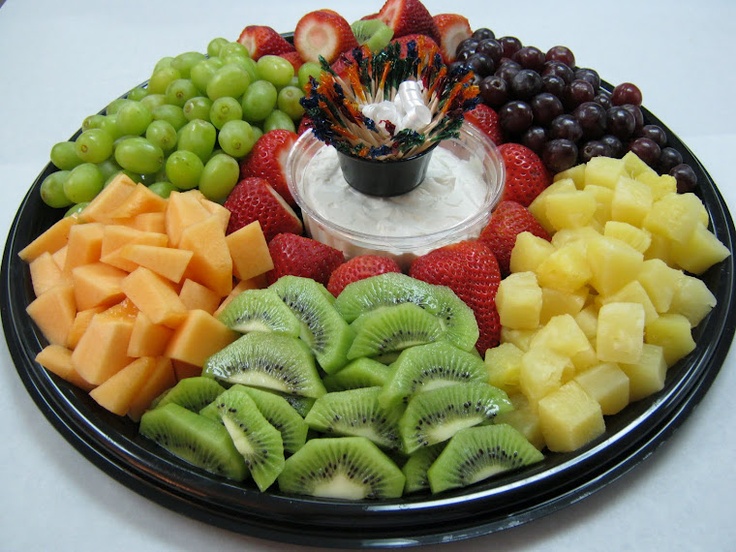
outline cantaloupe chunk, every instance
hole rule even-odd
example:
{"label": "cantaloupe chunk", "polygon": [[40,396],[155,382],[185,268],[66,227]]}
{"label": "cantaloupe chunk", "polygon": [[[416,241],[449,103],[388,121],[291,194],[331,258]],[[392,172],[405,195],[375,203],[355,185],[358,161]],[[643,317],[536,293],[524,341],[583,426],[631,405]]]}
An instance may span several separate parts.
{"label": "cantaloupe chunk", "polygon": [[163,325],[153,323],[145,313],[139,311],[136,317],[133,327],[127,351],[127,355],[131,357],[152,356],[160,356],[164,354],[168,342],[173,334],[173,329]]}
{"label": "cantaloupe chunk", "polygon": [[122,289],[121,284],[127,273],[119,269],[101,262],[97,262],[76,267],[72,272],[72,280],[74,287],[74,293],[79,311],[99,306],[110,306],[122,300],[125,294]]}
{"label": "cantaloupe chunk", "polygon": [[59,268],[62,272],[66,261],[66,256],[68,247],[66,244],[52,254],[52,258]]}
{"label": "cantaloupe chunk", "polygon": [[179,296],[182,301],[189,310],[200,309],[212,314],[218,309],[221,299],[218,295],[208,288],[190,279],[185,279],[180,289]]}
{"label": "cantaloupe chunk", "polygon": [[95,387],[82,378],[74,368],[71,358],[72,351],[68,348],[55,344],[50,344],[45,347],[36,355],[35,360],[42,366],[71,384],[84,390],[89,391]]}
{"label": "cantaloupe chunk", "polygon": [[77,224],[70,228],[67,246],[67,252],[63,269],[64,274],[70,274],[75,267],[96,262],[100,260],[102,238],[104,229],[104,225],[97,223],[88,223],[86,224]]}
{"label": "cantaloupe chunk", "polygon": [[30,262],[44,252],[54,253],[67,244],[69,232],[70,228],[80,222],[78,216],[68,216],[61,219],[55,223],[32,241],[18,253],[19,257],[26,262]]}
{"label": "cantaloupe chunk", "polygon": [[101,257],[101,261],[131,273],[138,265],[122,256],[122,248],[127,245],[134,244],[143,244],[164,247],[168,245],[168,236],[164,234],[139,230],[135,228],[117,224],[111,224],[105,226],[102,244]]}
{"label": "cantaloupe chunk", "polygon": [[147,268],[139,267],[123,279],[121,283],[122,290],[130,300],[156,324],[161,324],[175,329],[186,317],[188,311],[179,297],[178,292],[170,282]]}
{"label": "cantaloupe chunk", "polygon": [[197,365],[174,359],[171,360],[175,377],[177,382],[187,378],[199,376],[202,374],[202,367]]}
{"label": "cantaloupe chunk", "polygon": [[197,192],[202,196],[197,196],[200,202],[210,214],[217,216],[222,226],[223,232],[226,232],[229,222],[231,214],[229,210],[219,203],[209,200],[201,192]]}
{"label": "cantaloupe chunk", "polygon": [[62,271],[56,263],[50,252],[44,252],[33,260],[29,265],[31,280],[35,296],[38,296],[55,285],[61,283],[62,277]]}
{"label": "cantaloupe chunk", "polygon": [[214,214],[205,219],[187,227],[182,231],[178,247],[182,249],[190,250],[194,253],[186,272],[186,276],[206,286],[222,297],[228,296],[233,286],[233,265],[228,246],[218,218]]}
{"label": "cantaloupe chunk", "polygon": [[141,357],[134,360],[94,389],[89,393],[92,398],[105,409],[115,414],[122,416],[127,413],[133,400],[156,366],[156,359],[152,357]]}
{"label": "cantaloupe chunk", "polygon": [[126,259],[139,266],[143,266],[168,279],[175,283],[179,283],[193,255],[193,251],[136,243],[123,246],[120,251],[120,258]]}
{"label": "cantaloupe chunk", "polygon": [[83,210],[81,216],[85,221],[92,222],[112,223],[114,219],[110,216],[112,212],[122,204],[126,199],[135,189],[137,185],[130,177],[121,172],[107,184],[104,188]]}
{"label": "cantaloupe chunk", "polygon": [[268,249],[268,245],[258,220],[246,225],[226,236],[226,242],[232,258],[234,276],[240,280],[248,279],[265,273],[273,268],[273,262]]}
{"label": "cantaloupe chunk", "polygon": [[197,197],[197,193],[190,193],[191,191],[185,193],[175,191],[170,194],[165,213],[166,231],[172,246],[178,246],[181,235],[184,229],[211,216],[211,214],[202,204]]}
{"label": "cantaloupe chunk", "polygon": [[153,370],[130,404],[127,414],[133,421],[139,421],[140,417],[149,407],[154,399],[166,390],[174,386],[177,380],[174,372],[171,360],[165,356],[156,357],[156,362]]}
{"label": "cantaloupe chunk", "polygon": [[73,366],[84,379],[95,385],[99,385],[132,361],[134,359],[126,355],[133,326],[133,321],[127,317],[111,316],[103,312],[93,317],[73,352],[72,357]]}
{"label": "cantaloupe chunk", "polygon": [[110,212],[109,215],[112,219],[129,219],[143,213],[158,212],[164,212],[167,204],[166,199],[152,191],[145,185],[138,183],[132,192],[124,199],[122,203]]}
{"label": "cantaloupe chunk", "polygon": [[106,309],[102,306],[95,307],[83,310],[77,312],[67,338],[67,345],[70,349],[74,349],[89,325],[93,317]]}
{"label": "cantaloupe chunk", "polygon": [[142,231],[166,234],[165,216],[165,212],[153,212],[149,213],[143,213],[138,215],[129,221],[128,221],[127,225]]}
{"label": "cantaloupe chunk", "polygon": [[196,309],[189,311],[185,320],[176,330],[169,342],[165,353],[167,357],[201,367],[207,358],[235,340],[239,334],[229,328],[206,311]]}
{"label": "cantaloupe chunk", "polygon": [[36,298],[27,306],[26,311],[42,333],[49,343],[66,346],[68,338],[77,310],[77,305],[75,299],[75,290],[73,284],[63,283],[51,288]]}

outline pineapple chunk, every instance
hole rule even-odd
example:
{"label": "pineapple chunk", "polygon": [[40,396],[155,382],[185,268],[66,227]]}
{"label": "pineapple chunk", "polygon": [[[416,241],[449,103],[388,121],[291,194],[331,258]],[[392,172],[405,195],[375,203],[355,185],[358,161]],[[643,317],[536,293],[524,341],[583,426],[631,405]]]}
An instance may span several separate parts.
{"label": "pineapple chunk", "polygon": [[601,236],[601,233],[594,226],[584,226],[577,228],[568,228],[562,229],[554,233],[551,238],[551,243],[557,248],[567,245],[573,242],[587,240]]}
{"label": "pineapple chunk", "polygon": [[658,234],[676,242],[682,242],[688,240],[698,224],[703,224],[703,217],[707,222],[708,216],[700,199],[692,193],[672,193],[664,196],[653,203],[651,209],[642,222],[642,226],[653,233]]}
{"label": "pineapple chunk", "polygon": [[633,152],[629,151],[622,158],[626,171],[631,178],[639,179],[643,176],[648,175],[657,175],[656,171],[647,164]]}
{"label": "pineapple chunk", "polygon": [[555,230],[546,215],[547,211],[547,200],[550,196],[558,193],[575,191],[577,189],[575,183],[572,179],[566,178],[555,181],[542,191],[532,202],[528,207],[529,210],[546,230],[551,233]]}
{"label": "pineapple chunk", "polygon": [[538,414],[534,405],[521,393],[517,393],[509,396],[513,409],[498,415],[495,419],[494,423],[505,423],[510,425],[523,434],[530,443],[540,450],[544,448],[545,444],[544,438],[541,432]]}
{"label": "pineapple chunk", "polygon": [[584,190],[576,190],[567,192],[560,192],[549,196],[546,200],[546,217],[552,227],[556,230],[560,230],[566,228],[580,228],[589,225],[593,220],[598,204],[594,195]]}
{"label": "pineapple chunk", "polygon": [[672,261],[678,266],[687,271],[694,274],[702,274],[709,268],[727,258],[731,254],[728,249],[710,230],[698,223],[689,237],[685,240],[672,243],[670,249]]}
{"label": "pineapple chunk", "polygon": [[636,280],[643,286],[658,313],[664,313],[669,311],[670,307],[680,279],[684,275],[681,271],[668,266],[662,259],[648,259],[643,262],[642,267]]}
{"label": "pineapple chunk", "polygon": [[646,230],[625,222],[614,220],[610,220],[604,224],[603,236],[619,239],[644,254],[649,248],[652,242],[651,233]]}
{"label": "pineapple chunk", "polygon": [[591,303],[583,308],[581,311],[574,315],[574,317],[578,325],[591,342],[595,341],[597,333],[598,315],[598,305]]}
{"label": "pineapple chunk", "polygon": [[543,299],[542,290],[537,281],[537,276],[532,272],[517,272],[509,275],[500,282],[495,300],[501,324],[513,329],[533,329],[539,326]]}
{"label": "pineapple chunk", "polygon": [[615,292],[637,277],[643,264],[643,254],[628,244],[615,238],[607,237],[602,237],[597,239],[590,240],[587,244],[587,254],[591,275],[590,283],[601,295],[609,295]]}
{"label": "pineapple chunk", "polygon": [[671,249],[672,241],[667,237],[656,234],[651,234],[651,243],[649,247],[645,252],[645,259],[660,259],[670,266],[674,266],[674,262],[672,260]]}
{"label": "pineapple chunk", "polygon": [[574,166],[570,168],[555,174],[553,180],[554,182],[565,179],[571,179],[579,190],[585,186],[585,163]]}
{"label": "pineapple chunk", "polygon": [[649,344],[659,345],[663,348],[665,361],[668,367],[673,365],[679,360],[694,350],[696,345],[691,332],[690,322],[684,315],[678,314],[663,314],[646,327],[645,342]]}
{"label": "pineapple chunk", "polygon": [[590,294],[588,286],[584,286],[572,292],[567,292],[551,288],[541,288],[542,294],[542,308],[540,314],[540,323],[545,324],[554,316],[565,314],[576,315],[579,311],[583,309]]}
{"label": "pineapple chunk", "polygon": [[524,352],[513,343],[507,342],[487,350],[484,360],[485,366],[488,372],[489,380],[490,384],[503,390],[508,394],[519,392],[519,376],[522,359]]}
{"label": "pineapple chunk", "polygon": [[574,368],[569,357],[543,347],[529,348],[522,357],[519,378],[520,389],[531,402],[536,404],[541,399],[558,388],[573,375]]}
{"label": "pineapple chunk", "polygon": [[586,187],[589,185],[598,185],[613,189],[620,178],[628,174],[626,166],[623,160],[614,158],[604,157],[594,157],[587,162],[585,172],[585,179]]}
{"label": "pineapple chunk", "polygon": [[644,344],[640,359],[634,363],[620,363],[619,367],[627,376],[629,380],[629,387],[630,401],[636,401],[646,397],[663,389],[666,377],[667,367],[663,348],[657,345],[648,344]]}
{"label": "pineapple chunk", "polygon": [[645,324],[648,324],[659,316],[659,314],[650,299],[646,290],[638,280],[634,280],[613,294],[606,296],[598,296],[596,299],[600,305],[615,302],[629,302],[638,303],[643,306],[645,314]]}
{"label": "pineapple chunk", "polygon": [[644,308],[640,303],[622,302],[603,304],[599,310],[596,339],[596,350],[599,360],[603,362],[624,362],[635,363],[640,357],[644,340],[645,316]]}
{"label": "pineapple chunk", "polygon": [[529,232],[523,232],[518,234],[510,257],[510,268],[511,272],[518,272],[535,271],[541,262],[554,252],[555,248],[549,241],[539,237]]}
{"label": "pineapple chunk", "polygon": [[675,193],[677,190],[677,185],[675,177],[667,174],[660,175],[653,171],[645,172],[636,177],[637,180],[649,186],[652,196],[655,201],[670,193]]}
{"label": "pineapple chunk", "polygon": [[669,311],[670,313],[681,314],[688,318],[692,327],[697,326],[718,303],[715,297],[703,281],[698,278],[683,274],[679,280]]}
{"label": "pineapple chunk", "polygon": [[573,317],[569,314],[562,314],[554,317],[544,326],[539,330],[531,340],[530,345],[530,349],[541,348],[549,349],[567,357],[572,358],[576,355],[593,349],[590,342]]}
{"label": "pineapple chunk", "polygon": [[501,326],[501,337],[500,339],[501,343],[511,343],[513,344],[523,351],[527,351],[529,348],[529,344],[538,329],[513,329]]}
{"label": "pineapple chunk", "polygon": [[588,256],[586,252],[586,242],[578,240],[559,247],[538,265],[536,272],[540,286],[556,289],[572,293],[586,285],[592,276],[591,268],[588,262]]}
{"label": "pineapple chunk", "polygon": [[605,429],[605,424],[601,408],[598,402],[587,393],[580,384],[575,381],[570,381],[565,384],[539,401],[538,410],[541,430],[548,448],[554,452],[568,452],[576,450],[604,433]]}
{"label": "pineapple chunk", "polygon": [[594,215],[594,220],[601,226],[611,219],[611,206],[613,198],[613,189],[603,186],[592,184],[585,186],[585,191],[592,194],[596,200],[596,211]]}
{"label": "pineapple chunk", "polygon": [[629,378],[623,370],[615,363],[600,363],[582,372],[578,373],[574,379],[586,392],[600,404],[603,415],[612,415],[618,413],[630,403],[630,385]]}
{"label": "pineapple chunk", "polygon": [[611,205],[611,215],[613,220],[622,222],[626,222],[634,226],[640,226],[645,217],[652,207],[653,201],[651,190],[647,185],[630,178],[625,177],[621,177],[615,186]]}

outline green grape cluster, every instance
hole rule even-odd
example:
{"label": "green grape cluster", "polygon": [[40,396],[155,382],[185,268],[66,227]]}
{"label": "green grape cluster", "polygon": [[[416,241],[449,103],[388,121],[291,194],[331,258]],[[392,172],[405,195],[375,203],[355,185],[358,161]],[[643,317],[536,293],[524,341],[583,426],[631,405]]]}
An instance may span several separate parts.
{"label": "green grape cluster", "polygon": [[147,83],[112,101],[103,112],[91,115],[83,121],[81,132],[75,139],[57,143],[51,149],[50,160],[57,169],[42,182],[40,192],[42,200],[51,207],[68,209],[67,213],[78,212],[102,190],[121,171],[166,198],[173,191],[197,188],[210,200],[222,202],[239,179],[239,161],[249,153],[259,136],[273,129],[282,128],[294,131],[304,112],[300,103],[306,81],[319,71],[319,66],[310,62],[297,72],[289,61],[279,56],[267,55],[254,61],[242,44],[219,37],[209,41],[206,53],[191,51],[160,59],[155,65]]}

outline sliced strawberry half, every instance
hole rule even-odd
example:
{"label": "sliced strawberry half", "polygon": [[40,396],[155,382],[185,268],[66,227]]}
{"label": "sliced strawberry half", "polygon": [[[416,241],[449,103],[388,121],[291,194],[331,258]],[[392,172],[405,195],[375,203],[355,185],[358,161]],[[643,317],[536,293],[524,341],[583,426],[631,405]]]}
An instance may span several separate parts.
{"label": "sliced strawberry half", "polygon": [[344,254],[339,250],[308,237],[287,233],[283,233],[275,236],[268,245],[274,268],[266,274],[267,283],[271,284],[283,276],[292,275],[311,278],[327,286],[331,273],[345,261]]}
{"label": "sliced strawberry half", "polygon": [[295,51],[295,47],[273,28],[268,26],[260,25],[252,25],[244,27],[238,39],[239,43],[246,47],[252,59],[257,60],[264,55],[280,55]]}
{"label": "sliced strawberry half", "polygon": [[240,178],[253,177],[265,178],[277,193],[290,205],[294,207],[296,203],[288,187],[286,176],[286,167],[288,156],[299,135],[294,132],[283,129],[276,129],[265,133],[258,139],[249,153],[241,162]]}
{"label": "sliced strawberry half", "polygon": [[440,37],[436,26],[432,16],[428,10],[420,0],[387,0],[378,13],[378,18],[388,25],[394,32],[394,37],[400,37],[409,34],[423,34],[431,37],[436,43],[440,44]]}
{"label": "sliced strawberry half", "polygon": [[321,56],[329,63],[333,63],[338,57],[342,53],[358,46],[358,43],[354,35],[349,22],[337,12],[327,9],[322,9],[305,14],[297,23],[294,33],[294,45],[304,61],[318,62]]}
{"label": "sliced strawberry half", "polygon": [[363,254],[350,259],[336,268],[332,273],[326,287],[336,298],[348,284],[373,276],[389,272],[401,272],[401,268],[393,258],[375,254]]}
{"label": "sliced strawberry half", "polygon": [[504,142],[502,130],[499,123],[499,118],[497,112],[489,106],[480,102],[472,109],[465,112],[464,115],[465,119],[487,135],[497,146]]}
{"label": "sliced strawberry half", "polygon": [[462,41],[472,36],[472,29],[468,20],[465,16],[454,13],[446,13],[432,16],[440,38],[440,47],[444,62],[448,64],[455,61],[457,47]]}

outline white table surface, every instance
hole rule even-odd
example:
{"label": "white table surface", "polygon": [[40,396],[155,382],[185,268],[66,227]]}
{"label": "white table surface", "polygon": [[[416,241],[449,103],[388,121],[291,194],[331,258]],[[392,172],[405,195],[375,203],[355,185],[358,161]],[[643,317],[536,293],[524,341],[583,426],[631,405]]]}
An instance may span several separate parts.
{"label": "white table surface", "polygon": [[[158,58],[190,50],[204,50],[209,39],[219,36],[235,39],[246,24],[268,24],[283,32],[293,30],[302,13],[328,6],[351,20],[379,10],[382,0],[364,3],[327,0],[255,2],[251,0],[101,2],[91,0],[0,0],[0,212],[0,230],[5,237],[21,198],[47,162],[52,143],[69,137],[87,116],[147,77]],[[643,91],[645,105],[671,127],[701,160],[732,207],[736,206],[733,159],[736,151],[736,51],[733,40],[736,4],[729,0],[588,2],[512,2],[425,0],[430,13],[457,12],[467,15],[473,27],[490,26],[499,36],[509,34],[543,49],[562,43],[572,48],[580,65],[595,67],[608,82],[635,81]],[[512,530],[460,543],[426,548],[445,552],[483,550],[735,550],[736,524],[733,517],[736,492],[736,413],[732,395],[736,390],[736,353],[732,350],[712,388],[682,427],[644,463],[609,486],[562,511]],[[45,419],[22,385],[3,339],[0,348],[0,434],[2,442],[0,549],[15,551],[50,550],[219,550],[307,550],[227,532],[173,513],[134,493],[85,460]]]}

